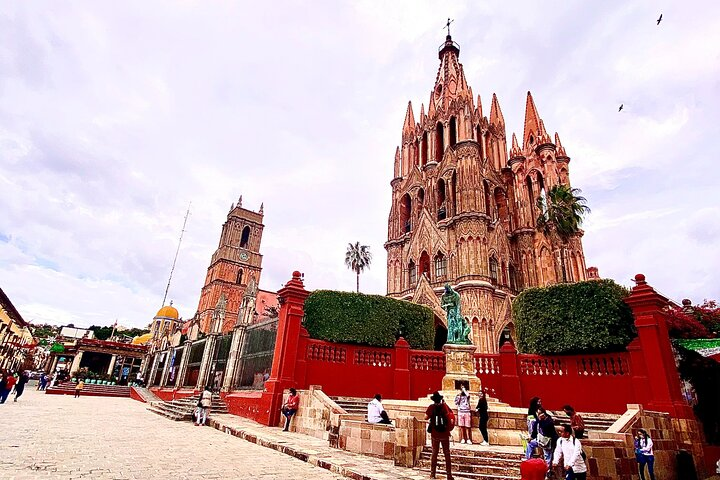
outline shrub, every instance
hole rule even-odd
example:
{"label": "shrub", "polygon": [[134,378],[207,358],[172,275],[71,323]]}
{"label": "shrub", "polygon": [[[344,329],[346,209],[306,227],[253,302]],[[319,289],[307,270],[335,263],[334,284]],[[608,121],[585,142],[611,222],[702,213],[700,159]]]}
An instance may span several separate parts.
{"label": "shrub", "polygon": [[354,343],[380,347],[392,347],[397,339],[401,336],[415,349],[432,349],[434,337],[433,312],[427,307],[378,295],[367,295],[359,293],[319,290],[312,293],[305,302],[305,316],[304,325],[312,338],[334,342]]}
{"label": "shrub", "polygon": [[684,311],[679,307],[671,306],[666,309],[667,317],[667,325],[669,334],[671,338],[682,339],[699,339],[711,337],[710,331],[694,316]]}
{"label": "shrub", "polygon": [[558,284],[547,287],[526,289],[514,299],[512,306],[512,313],[516,331],[519,350],[524,353],[545,354],[594,353],[623,350],[636,335],[632,311],[624,301],[629,292],[623,287],[610,280],[596,280],[569,284]]}

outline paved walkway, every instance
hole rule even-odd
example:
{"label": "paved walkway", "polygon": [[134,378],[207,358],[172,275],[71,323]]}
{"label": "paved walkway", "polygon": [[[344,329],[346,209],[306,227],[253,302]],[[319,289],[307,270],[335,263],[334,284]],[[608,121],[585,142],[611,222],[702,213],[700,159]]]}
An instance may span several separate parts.
{"label": "paved walkway", "polygon": [[16,404],[10,401],[0,406],[3,436],[0,440],[0,478],[17,480],[44,479],[193,479],[291,479],[310,478],[317,480],[342,478],[336,474],[281,453],[222,433],[212,428],[195,427],[190,422],[174,422],[147,411],[144,404],[127,398],[83,397],[75,400],[72,396],[46,395],[30,387]]}

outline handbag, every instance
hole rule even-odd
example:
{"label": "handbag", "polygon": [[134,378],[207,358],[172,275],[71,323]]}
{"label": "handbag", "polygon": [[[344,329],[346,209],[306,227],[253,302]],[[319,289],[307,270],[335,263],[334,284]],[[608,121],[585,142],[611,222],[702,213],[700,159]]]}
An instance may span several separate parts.
{"label": "handbag", "polygon": [[538,432],[537,435],[536,440],[539,446],[542,448],[546,450],[550,447],[551,441],[551,437],[546,436],[544,435],[540,432]]}

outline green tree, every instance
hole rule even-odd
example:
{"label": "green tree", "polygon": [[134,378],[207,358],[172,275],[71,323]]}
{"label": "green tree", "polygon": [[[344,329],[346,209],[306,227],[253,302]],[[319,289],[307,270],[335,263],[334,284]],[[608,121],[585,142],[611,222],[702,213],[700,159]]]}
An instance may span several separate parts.
{"label": "green tree", "polygon": [[359,294],[359,274],[369,267],[372,257],[368,246],[359,244],[357,241],[355,244],[349,243],[346,253],[345,262],[346,266],[356,273],[356,290]]}
{"label": "green tree", "polygon": [[558,184],[548,190],[546,197],[540,196],[537,200],[537,206],[540,212],[536,224],[536,228],[548,236],[554,233],[560,238],[562,245],[560,252],[562,273],[562,281],[567,283],[567,276],[564,251],[570,239],[579,232],[584,216],[591,211],[586,204],[586,199],[580,195],[581,189],[572,188],[568,185]]}

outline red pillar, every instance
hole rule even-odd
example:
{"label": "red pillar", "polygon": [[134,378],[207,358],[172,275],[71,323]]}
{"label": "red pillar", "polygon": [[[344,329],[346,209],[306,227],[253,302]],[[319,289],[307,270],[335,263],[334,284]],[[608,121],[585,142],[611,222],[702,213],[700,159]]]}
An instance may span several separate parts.
{"label": "red pillar", "polygon": [[409,343],[401,336],[396,342],[394,354],[395,358],[394,366],[393,389],[393,398],[397,399],[410,400],[410,373],[409,369],[410,349]]}
{"label": "red pillar", "polygon": [[625,301],[632,309],[638,334],[639,341],[646,368],[646,376],[650,391],[648,396],[650,400],[646,403],[645,409],[666,412],[677,418],[694,418],[692,410],[683,399],[681,391],[681,385],[666,324],[666,315],[663,310],[669,303],[668,299],[656,292],[645,280],[645,276],[638,273],[635,277],[636,286],[632,288],[631,294]]}
{"label": "red pillar", "polygon": [[501,392],[498,392],[499,400],[513,406],[519,407],[523,406],[522,395],[517,357],[517,351],[514,345],[511,341],[506,341],[500,349],[501,387]]}
{"label": "red pillar", "polygon": [[284,390],[298,385],[296,378],[297,371],[298,349],[300,342],[301,324],[304,313],[304,303],[309,294],[305,288],[299,271],[294,271],[292,278],[283,288],[278,291],[278,295],[281,305],[272,368],[270,377],[266,383],[262,399],[262,404],[265,415],[260,415],[259,422],[269,425],[278,425]]}

